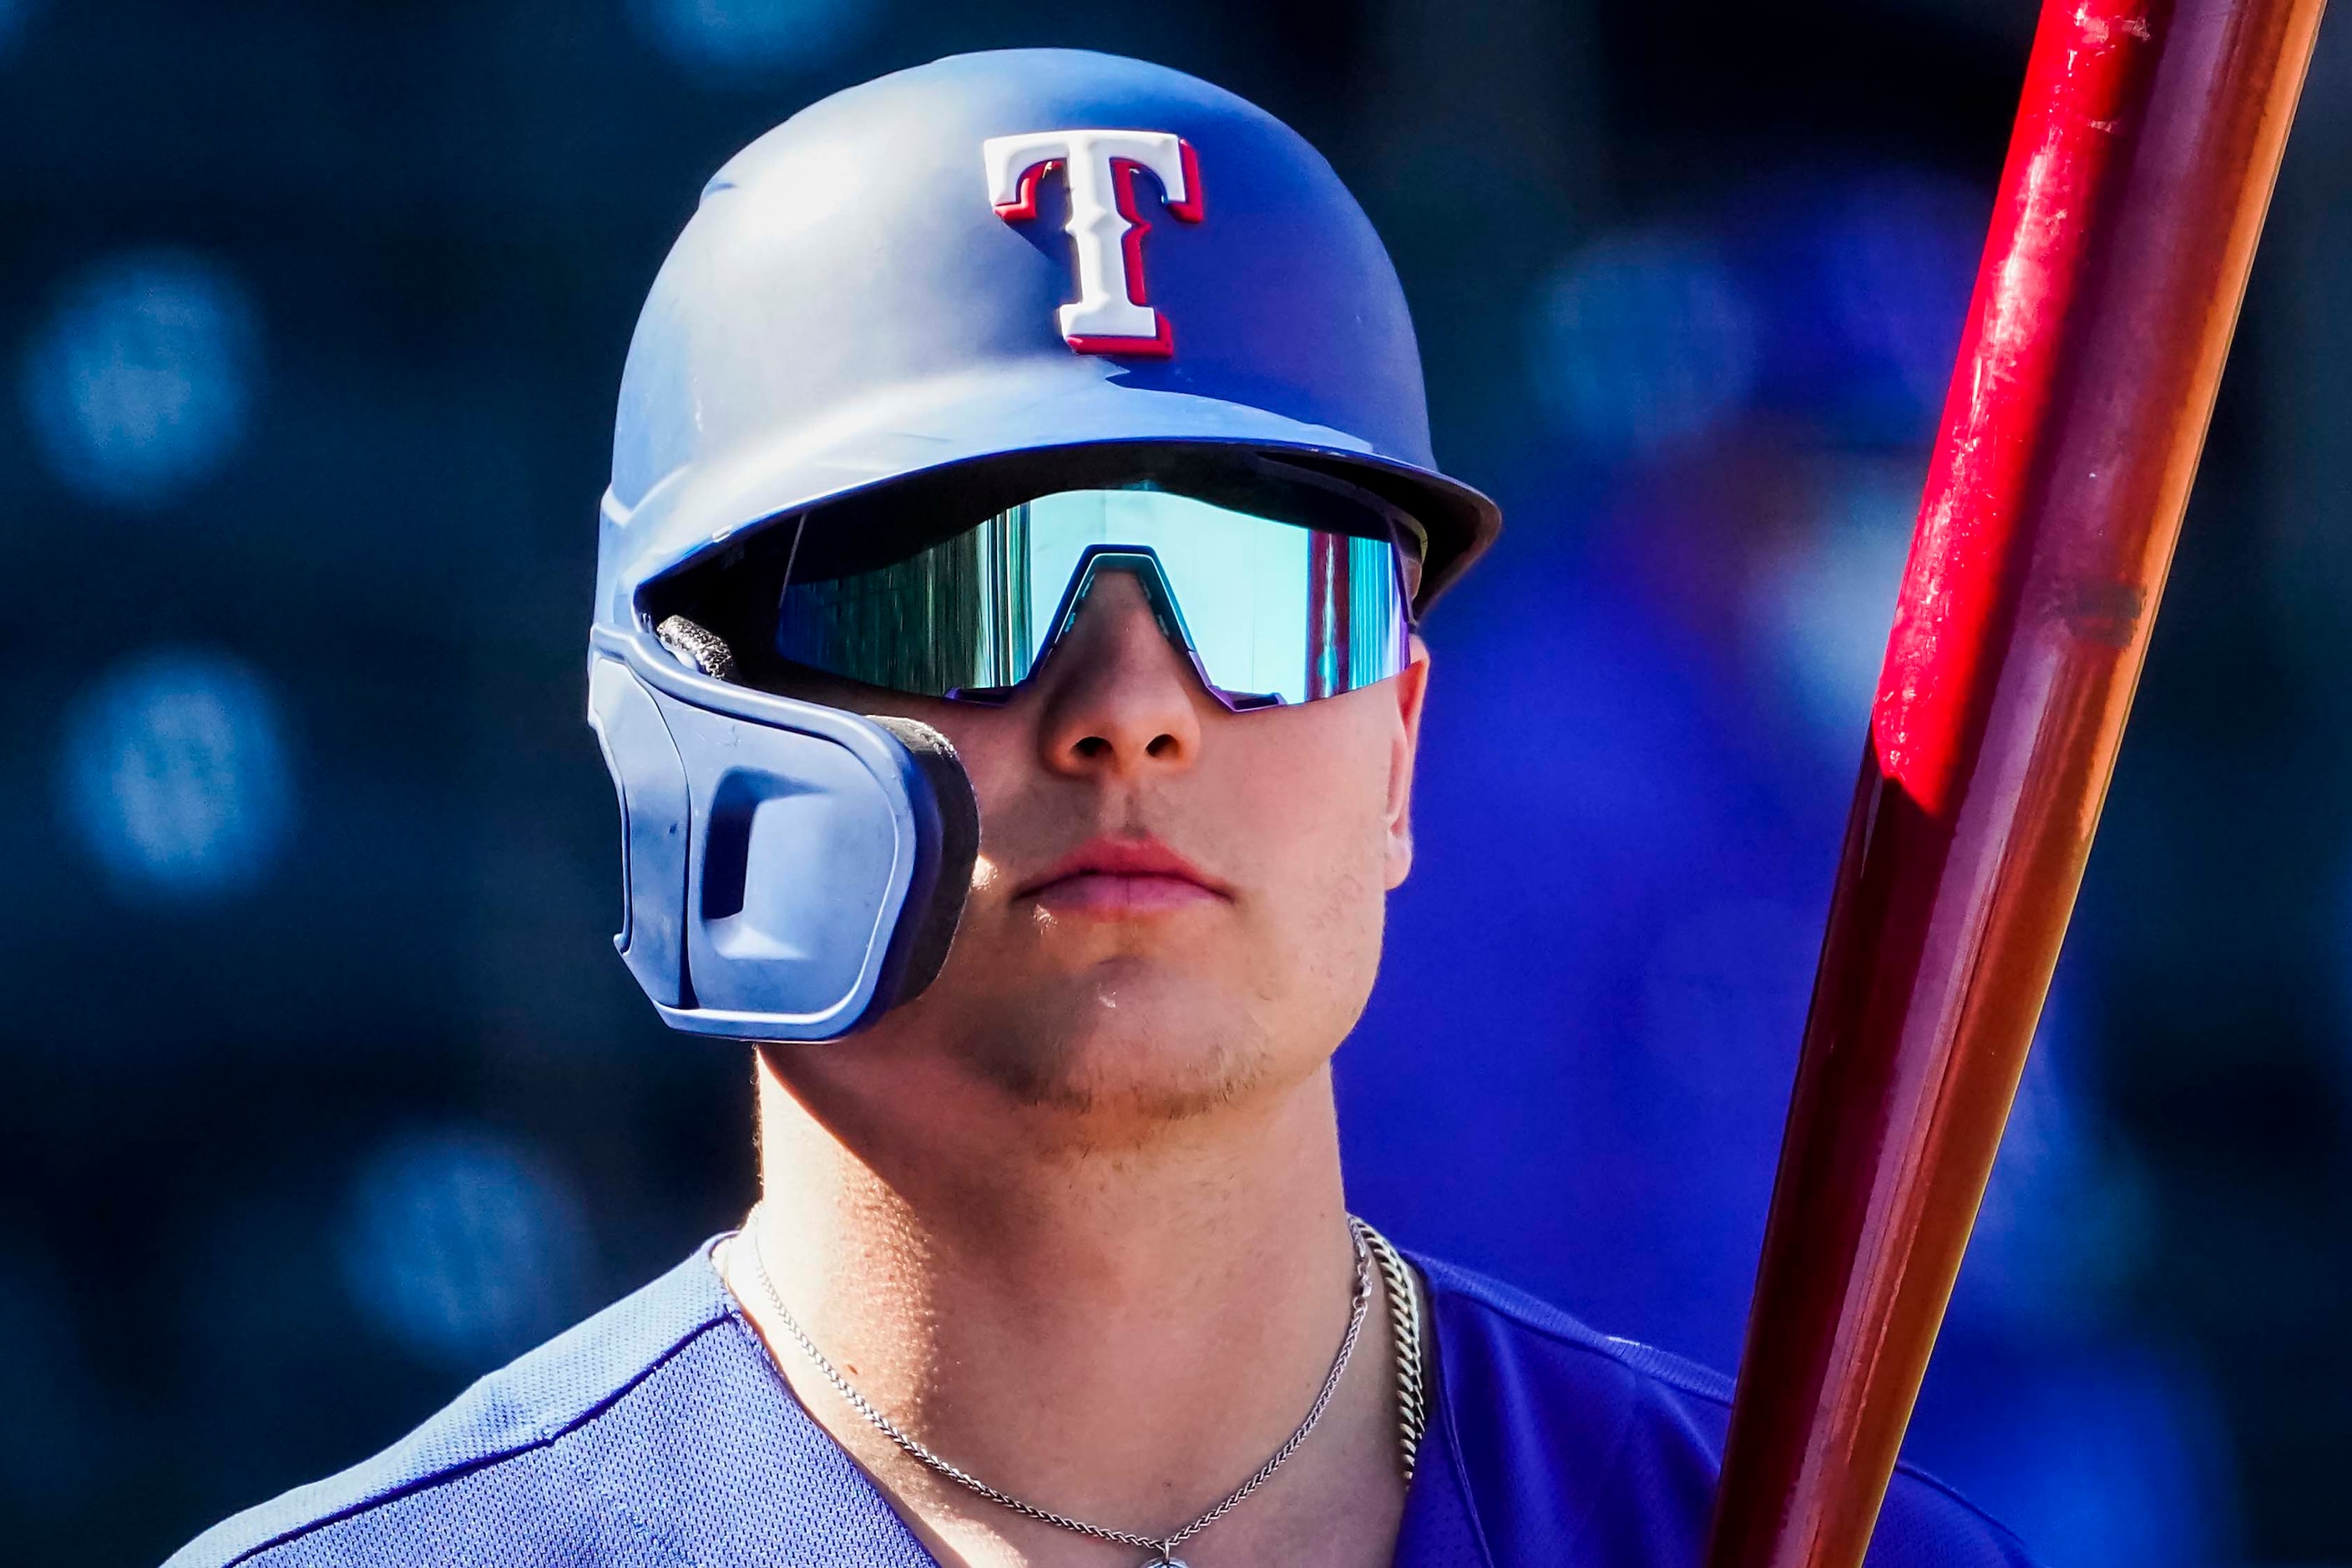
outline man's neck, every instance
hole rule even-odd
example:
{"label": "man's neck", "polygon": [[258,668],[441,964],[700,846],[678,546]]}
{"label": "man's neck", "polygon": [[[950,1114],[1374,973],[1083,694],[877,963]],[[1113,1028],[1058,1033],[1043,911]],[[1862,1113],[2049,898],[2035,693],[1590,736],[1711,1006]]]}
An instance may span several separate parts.
{"label": "man's neck", "polygon": [[[1141,1136],[1094,1146],[1023,1119],[912,1117],[926,1133],[854,1125],[803,1060],[761,1071],[763,1202],[751,1241],[777,1295],[840,1372],[876,1405],[950,1461],[1025,1500],[1096,1522],[1157,1535],[1181,1527],[1249,1475],[1297,1426],[1327,1373],[1349,1317],[1356,1266],[1346,1226],[1328,1073]],[[1190,1563],[1385,1562],[1399,1510],[1385,1316],[1375,1310],[1323,1426],[1259,1495],[1181,1551]],[[936,1552],[970,1563],[1115,1563],[1118,1552],[1013,1515],[957,1489],[901,1454],[825,1385],[766,1310],[759,1277],[739,1246],[727,1270],[807,1408],[866,1466]]]}

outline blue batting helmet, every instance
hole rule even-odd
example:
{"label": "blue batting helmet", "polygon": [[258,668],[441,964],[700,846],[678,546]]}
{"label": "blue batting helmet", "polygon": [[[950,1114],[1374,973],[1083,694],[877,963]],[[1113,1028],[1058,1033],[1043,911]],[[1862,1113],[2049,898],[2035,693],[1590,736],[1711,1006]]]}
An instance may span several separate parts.
{"label": "blue batting helmet", "polygon": [[715,175],[653,285],[622,377],[612,484],[604,500],[591,661],[591,714],[621,796],[625,860],[624,958],[668,1022],[685,1030],[756,1039],[835,1038],[922,988],[943,962],[977,850],[977,813],[950,747],[926,726],[856,715],[736,684],[718,639],[659,615],[663,585],[738,551],[779,520],[853,515],[863,493],[1012,464],[1031,474],[1113,446],[1241,448],[1320,467],[1384,498],[1426,532],[1423,604],[1460,572],[1499,526],[1492,503],[1434,468],[1416,345],[1398,279],[1370,223],[1325,161],[1292,131],[1243,100],[1177,71],[1093,52],[1018,49],[951,58],[848,89],[810,107],[738,153]]}

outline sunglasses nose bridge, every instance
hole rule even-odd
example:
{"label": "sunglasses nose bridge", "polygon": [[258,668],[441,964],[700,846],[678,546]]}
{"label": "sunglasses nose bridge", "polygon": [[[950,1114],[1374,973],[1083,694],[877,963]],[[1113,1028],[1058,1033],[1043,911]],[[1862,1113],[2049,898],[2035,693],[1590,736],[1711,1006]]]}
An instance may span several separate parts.
{"label": "sunglasses nose bridge", "polygon": [[1041,665],[1071,632],[1106,574],[1124,574],[1135,582],[1162,636],[1198,670],[1198,656],[1171,584],[1155,552],[1141,546],[1099,545],[1089,547],[1080,558],[1062,606],[1051,623],[1050,635],[1036,655]]}

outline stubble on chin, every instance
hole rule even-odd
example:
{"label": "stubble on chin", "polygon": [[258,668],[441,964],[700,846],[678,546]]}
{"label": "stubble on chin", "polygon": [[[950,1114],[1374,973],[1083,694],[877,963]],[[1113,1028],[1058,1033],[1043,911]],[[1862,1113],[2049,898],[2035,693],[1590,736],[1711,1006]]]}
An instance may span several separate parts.
{"label": "stubble on chin", "polygon": [[966,1058],[974,1073],[1016,1105],[1069,1123],[1077,1140],[1092,1145],[1148,1141],[1155,1130],[1214,1115],[1248,1098],[1271,1077],[1275,1055],[1262,1024],[1245,1011],[1209,1026],[1198,1017],[1150,1016],[1150,1004],[1137,1002],[1107,1005],[1099,994],[1072,997],[1057,1007],[1026,1009],[1024,1020],[978,1027],[965,1037]]}

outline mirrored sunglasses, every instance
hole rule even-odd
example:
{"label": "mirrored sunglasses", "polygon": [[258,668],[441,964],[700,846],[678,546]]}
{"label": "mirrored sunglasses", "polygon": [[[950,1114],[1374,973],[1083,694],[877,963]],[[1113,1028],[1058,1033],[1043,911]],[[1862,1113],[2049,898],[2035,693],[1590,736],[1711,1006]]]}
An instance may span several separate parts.
{"label": "mirrored sunglasses", "polygon": [[1396,521],[1367,510],[1361,534],[1282,521],[1151,488],[1060,490],[1013,507],[896,563],[844,575],[783,584],[773,647],[784,658],[822,672],[894,690],[959,700],[1001,702],[1041,668],[1076,624],[1096,587],[1115,573],[1134,578],[1165,636],[1190,657],[1208,690],[1236,710],[1301,702],[1357,689],[1398,674],[1410,659],[1412,559]]}

